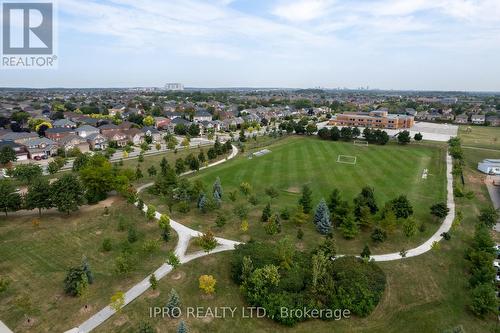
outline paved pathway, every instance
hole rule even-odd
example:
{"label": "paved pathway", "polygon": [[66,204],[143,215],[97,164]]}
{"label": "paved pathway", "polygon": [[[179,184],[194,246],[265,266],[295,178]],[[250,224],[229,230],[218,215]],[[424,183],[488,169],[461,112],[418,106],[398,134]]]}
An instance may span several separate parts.
{"label": "paved pathway", "polygon": [[[186,255],[186,252],[191,238],[201,236],[200,232],[189,228],[175,221],[170,220],[171,227],[175,230],[178,235],[178,243],[175,249],[175,253],[182,264],[186,263],[192,260],[208,255],[206,252],[200,251]],[[85,333],[90,332],[103,323],[117,312],[108,305],[96,314],[91,317],[79,326],[66,332],[68,333]],[[140,282],[134,286],[125,293],[125,302],[124,306],[128,304],[148,290],[151,286],[149,280],[150,274]],[[233,250],[239,242],[234,241],[221,238],[215,238],[219,244],[211,253]],[[173,270],[172,266],[165,263],[154,272],[157,279],[161,279]],[[231,154],[225,159],[213,163],[200,169],[200,170],[221,164],[235,157],[238,153],[238,149],[233,145]],[[153,183],[149,183],[138,188],[138,192],[143,191],[144,189],[153,185]],[[156,211],[155,217],[158,221],[162,214]],[[144,205],[143,211],[147,212],[147,205]],[[193,171],[182,174],[184,175],[192,173]]]}
{"label": "paved pathway", "polygon": [[[447,203],[449,212],[441,226],[431,238],[421,245],[413,249],[408,250],[405,258],[418,256],[431,250],[434,242],[439,242],[442,238],[441,233],[450,231],[455,215],[455,206],[453,192],[452,159],[450,155],[446,155],[446,159],[447,171],[446,169],[447,181]],[[179,258],[181,263],[186,263],[197,258],[202,257],[208,254],[201,251],[186,255],[187,248],[192,237],[197,237],[202,234],[200,232],[189,228],[175,221],[170,221],[171,227],[178,233],[178,243],[175,249],[175,253]],[[117,312],[109,306],[108,306],[90,318],[81,325],[66,332],[67,333],[86,333],[91,331],[111,317]],[[150,286],[149,280],[150,275],[125,293],[125,306],[145,292]],[[220,245],[210,253],[233,250],[236,245],[241,243],[221,238],[216,238]],[[382,255],[375,255],[371,257],[373,260],[383,262],[403,259],[399,253],[391,253]],[[162,278],[172,271],[172,265],[164,264],[154,272],[158,280]],[[223,160],[211,164],[201,169],[215,166],[233,158],[238,154],[238,149],[233,144],[233,150],[230,156]],[[150,183],[138,187],[138,193],[154,184]],[[161,213],[156,212],[155,217],[157,219],[161,218]],[[147,206],[146,204],[143,211],[147,212]],[[192,173],[192,171],[182,174],[184,175]]]}

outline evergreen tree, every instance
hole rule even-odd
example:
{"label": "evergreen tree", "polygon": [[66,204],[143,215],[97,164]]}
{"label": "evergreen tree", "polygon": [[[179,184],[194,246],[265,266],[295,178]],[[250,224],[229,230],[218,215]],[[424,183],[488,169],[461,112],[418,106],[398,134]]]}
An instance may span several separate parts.
{"label": "evergreen tree", "polygon": [[342,222],[340,226],[340,229],[342,234],[344,238],[348,239],[352,239],[358,234],[359,230],[358,226],[354,218],[350,213]]}
{"label": "evergreen tree", "polygon": [[411,204],[405,195],[402,195],[397,198],[391,201],[392,210],[393,210],[397,218],[405,218],[405,219],[413,215],[413,208]]}
{"label": "evergreen tree", "polygon": [[367,206],[363,206],[360,211],[360,215],[358,220],[361,227],[367,229],[371,228],[373,220],[372,216],[370,212],[370,208]]}
{"label": "evergreen tree", "polygon": [[371,254],[371,252],[368,246],[369,245],[365,245],[365,248],[364,246],[363,250],[360,255],[362,259],[363,258],[370,258]]}
{"label": "evergreen tree", "polygon": [[201,193],[198,199],[197,206],[198,209],[203,212],[206,212],[207,200],[205,193]]}
{"label": "evergreen tree", "polygon": [[165,157],[163,157],[160,163],[161,173],[162,176],[166,176],[169,168],[169,164]]}
{"label": "evergreen tree", "polygon": [[216,191],[218,194],[218,198],[221,199],[222,199],[223,195],[223,189],[221,183],[221,181],[219,177],[217,177],[216,180],[213,185],[213,189],[214,199],[216,195],[215,196]]}
{"label": "evergreen tree", "polygon": [[141,168],[138,166],[137,165],[135,176],[136,179],[140,179],[143,178],[143,174]]}
{"label": "evergreen tree", "polygon": [[91,270],[90,266],[86,257],[84,257],[82,261],[82,269],[85,274],[86,274],[87,280],[89,284],[93,284],[94,280],[93,274]]}
{"label": "evergreen tree", "polygon": [[271,211],[271,207],[270,203],[268,203],[263,210],[261,218],[262,223],[263,222],[268,222],[270,218],[272,213]]}
{"label": "evergreen tree", "polygon": [[321,234],[325,235],[330,233],[332,229],[332,224],[330,218],[330,212],[327,205],[325,200],[323,198],[318,205],[315,212],[314,219],[314,225],[315,223],[317,229]]}
{"label": "evergreen tree", "polygon": [[341,201],[340,191],[339,190],[335,188],[330,195],[328,203],[328,207],[331,212],[334,212],[337,208],[339,205]]}
{"label": "evergreen tree", "polygon": [[380,223],[383,228],[389,232],[393,232],[395,229],[397,225],[397,218],[393,210],[389,208],[386,211],[383,218]]}
{"label": "evergreen tree", "polygon": [[169,299],[166,305],[166,307],[168,310],[171,317],[175,317],[179,315],[180,313],[180,298],[178,294],[175,289],[172,288],[169,295]]}
{"label": "evergreen tree", "polygon": [[188,333],[188,329],[184,321],[181,321],[177,329],[177,333]]}
{"label": "evergreen tree", "polygon": [[156,167],[153,165],[146,171],[148,171],[148,175],[151,177],[156,175],[157,173]]}
{"label": "evergreen tree", "polygon": [[154,273],[150,276],[149,280],[151,287],[154,290],[156,290],[158,286],[158,281]]}
{"label": "evergreen tree", "polygon": [[323,252],[325,256],[326,256],[330,259],[335,258],[336,254],[337,253],[335,240],[332,233],[331,233],[326,236],[326,237],[323,242],[323,243],[318,246],[318,251],[319,251]]}
{"label": "evergreen tree", "polygon": [[304,185],[303,188],[302,192],[302,196],[299,200],[299,203],[303,208],[304,213],[309,214],[312,210],[312,192],[309,187],[310,186]]}

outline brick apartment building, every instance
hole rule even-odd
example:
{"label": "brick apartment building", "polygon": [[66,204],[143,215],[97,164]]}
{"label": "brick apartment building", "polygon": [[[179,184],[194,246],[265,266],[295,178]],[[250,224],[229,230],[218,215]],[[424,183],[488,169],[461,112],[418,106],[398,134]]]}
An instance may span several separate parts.
{"label": "brick apartment building", "polygon": [[345,126],[358,127],[398,129],[405,128],[411,128],[414,124],[414,117],[400,114],[390,114],[386,111],[372,111],[368,112],[348,112],[336,115],[330,120],[329,125],[336,126]]}

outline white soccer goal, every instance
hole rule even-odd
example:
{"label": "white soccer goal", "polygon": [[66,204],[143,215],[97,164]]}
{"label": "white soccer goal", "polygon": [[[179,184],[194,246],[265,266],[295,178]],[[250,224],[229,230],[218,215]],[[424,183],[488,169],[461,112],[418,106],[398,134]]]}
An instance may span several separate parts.
{"label": "white soccer goal", "polygon": [[337,163],[349,164],[354,165],[357,163],[357,157],[355,156],[343,155],[339,155],[337,161]]}
{"label": "white soccer goal", "polygon": [[369,145],[368,141],[354,140],[354,145],[363,146],[367,146]]}

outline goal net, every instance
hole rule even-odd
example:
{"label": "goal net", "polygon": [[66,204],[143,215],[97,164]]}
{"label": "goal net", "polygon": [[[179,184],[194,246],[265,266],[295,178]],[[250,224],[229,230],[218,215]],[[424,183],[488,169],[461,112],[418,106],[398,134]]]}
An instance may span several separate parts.
{"label": "goal net", "polygon": [[368,146],[368,141],[366,141],[354,140],[354,145],[364,146]]}
{"label": "goal net", "polygon": [[349,164],[354,165],[357,163],[357,157],[355,156],[343,155],[339,155],[337,161],[337,163]]}

